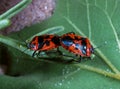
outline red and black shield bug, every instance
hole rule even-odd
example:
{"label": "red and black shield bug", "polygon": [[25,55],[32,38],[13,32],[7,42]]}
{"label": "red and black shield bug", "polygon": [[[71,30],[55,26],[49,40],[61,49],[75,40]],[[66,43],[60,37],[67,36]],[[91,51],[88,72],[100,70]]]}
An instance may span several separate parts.
{"label": "red and black shield bug", "polygon": [[60,41],[59,36],[55,35],[54,35],[44,34],[46,35],[36,36],[32,39],[30,43],[27,44],[29,45],[27,45],[29,49],[33,50],[34,52],[32,56],[33,58],[35,54],[38,50],[38,52],[44,51],[48,51],[51,50],[55,48],[58,48],[60,45]]}
{"label": "red and black shield bug", "polygon": [[70,33],[67,33],[62,36],[61,37],[61,41],[60,42],[62,47],[71,52],[80,57],[79,61],[78,59],[79,63],[81,60],[81,58],[87,57],[90,58],[92,53],[94,52],[94,49],[90,42],[88,38],[85,38],[81,36],[77,35],[73,32],[68,32]]}

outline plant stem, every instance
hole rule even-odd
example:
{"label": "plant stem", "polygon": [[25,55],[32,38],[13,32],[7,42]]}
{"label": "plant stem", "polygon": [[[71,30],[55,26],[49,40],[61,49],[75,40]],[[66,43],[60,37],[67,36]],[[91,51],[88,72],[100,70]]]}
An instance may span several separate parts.
{"label": "plant stem", "polygon": [[10,23],[11,23],[9,19],[3,19],[5,20],[0,20],[0,30],[1,30],[6,27],[10,25]]}
{"label": "plant stem", "polygon": [[120,74],[115,74],[111,72],[108,72],[104,70],[97,68],[87,65],[81,64],[74,64],[72,65],[82,68],[80,69],[84,69],[95,72],[96,73],[102,74],[102,75],[110,77],[115,79],[120,80]]}
{"label": "plant stem", "polygon": [[103,53],[98,49],[96,49],[97,52],[105,62],[116,74],[120,74],[119,70],[113,65]]}
{"label": "plant stem", "polygon": [[22,0],[22,1],[12,8],[7,11],[1,15],[0,16],[0,20],[3,19],[9,19],[15,15],[19,13],[17,12],[19,12],[25,8],[27,6],[29,6],[27,5],[33,1],[31,0]]}
{"label": "plant stem", "polygon": [[45,34],[55,34],[60,32],[64,30],[64,27],[62,26],[54,26],[56,27],[52,27],[45,30],[34,35],[27,39],[27,40],[31,40],[33,37]]}

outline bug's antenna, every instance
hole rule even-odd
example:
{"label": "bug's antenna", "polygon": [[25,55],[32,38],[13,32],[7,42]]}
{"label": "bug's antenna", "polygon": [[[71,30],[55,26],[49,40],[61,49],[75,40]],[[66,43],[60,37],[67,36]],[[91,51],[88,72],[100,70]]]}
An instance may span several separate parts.
{"label": "bug's antenna", "polygon": [[20,40],[24,42],[26,45],[27,47],[27,42],[23,39],[22,38],[20,34],[18,34],[18,37],[20,37]]}
{"label": "bug's antenna", "polygon": [[[28,47],[28,43],[23,39],[22,38],[20,34],[18,34],[18,36],[22,42],[23,41],[25,43],[26,47]],[[23,53],[27,50],[29,49],[25,48],[27,49],[23,50]]]}

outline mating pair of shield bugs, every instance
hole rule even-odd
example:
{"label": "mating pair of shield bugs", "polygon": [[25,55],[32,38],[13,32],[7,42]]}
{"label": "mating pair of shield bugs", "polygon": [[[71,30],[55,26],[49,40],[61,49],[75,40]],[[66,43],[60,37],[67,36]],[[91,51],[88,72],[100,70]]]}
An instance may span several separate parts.
{"label": "mating pair of shield bugs", "polygon": [[34,51],[33,56],[32,54],[33,58],[35,54],[38,50],[38,52],[47,51],[57,48],[60,46],[61,46],[70,52],[71,52],[80,57],[79,60],[80,58],[79,62],[81,59],[81,58],[88,57],[90,58],[91,55],[94,51],[94,49],[89,40],[89,39],[75,34],[74,32],[70,32],[65,34],[64,34],[61,36],[49,34],[47,34],[39,36],[35,36],[30,42],[29,44],[28,42],[28,48]]}

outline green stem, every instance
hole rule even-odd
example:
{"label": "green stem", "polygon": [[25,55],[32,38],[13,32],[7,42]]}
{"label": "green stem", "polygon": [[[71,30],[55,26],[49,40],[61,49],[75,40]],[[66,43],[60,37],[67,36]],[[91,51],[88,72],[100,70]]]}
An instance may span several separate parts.
{"label": "green stem", "polygon": [[27,6],[29,6],[27,5],[33,1],[31,0],[22,0],[22,1],[12,8],[10,9],[6,12],[1,15],[0,14],[0,19],[9,19],[15,15],[19,13],[17,12],[19,12],[25,8]]}
{"label": "green stem", "polygon": [[5,20],[0,20],[0,30],[1,30],[6,27],[10,25],[11,23],[9,19],[3,19]]}
{"label": "green stem", "polygon": [[119,70],[113,65],[103,53],[98,49],[96,49],[97,52],[105,62],[108,66],[109,64],[109,66],[116,74],[120,74]]}
{"label": "green stem", "polygon": [[49,28],[41,32],[34,35],[27,39],[27,41],[31,40],[33,37],[45,34],[55,34],[60,32],[64,30],[64,27],[62,26],[54,26],[56,27]]}
{"label": "green stem", "polygon": [[102,74],[102,75],[110,77],[115,79],[120,80],[120,74],[115,74],[111,72],[108,72],[104,70],[97,68],[87,65],[81,64],[74,64],[74,66],[81,67],[79,68],[84,69],[95,72],[96,73]]}

